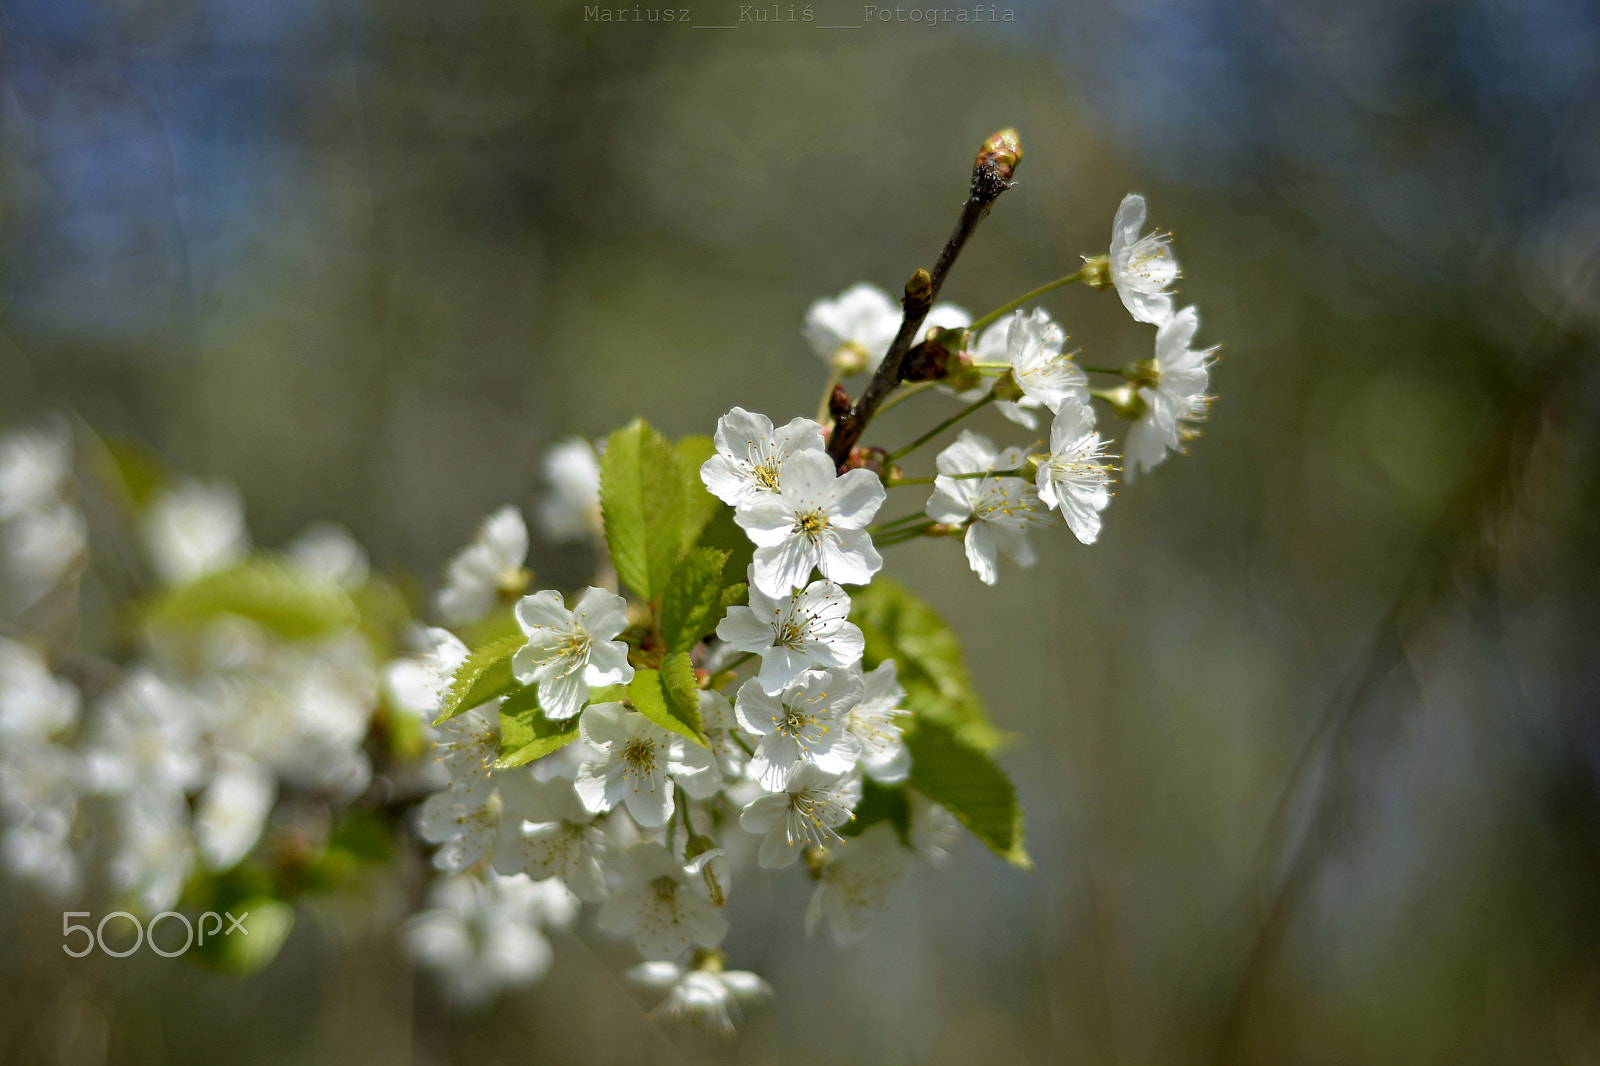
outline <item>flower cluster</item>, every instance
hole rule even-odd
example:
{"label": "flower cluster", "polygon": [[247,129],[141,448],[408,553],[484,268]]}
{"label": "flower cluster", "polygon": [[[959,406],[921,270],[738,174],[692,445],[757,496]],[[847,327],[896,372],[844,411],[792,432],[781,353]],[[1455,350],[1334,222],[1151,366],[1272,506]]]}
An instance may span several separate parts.
{"label": "flower cluster", "polygon": [[[1094,404],[1131,423],[1123,445],[1131,475],[1181,448],[1206,410],[1211,350],[1193,350],[1198,312],[1172,307],[1177,270],[1166,235],[1143,235],[1144,201],[1130,194],[1118,211],[1108,255],[980,319],[935,298],[978,213],[966,211],[934,274],[913,274],[902,308],[867,284],[811,306],[802,333],[830,370],[820,415],[784,422],[734,406],[707,436],[669,441],[641,421],[614,432],[600,448],[572,438],[543,457],[548,492],[534,513],[547,543],[589,542],[598,562],[584,588],[533,588],[530,530],[518,505],[496,509],[446,567],[426,625],[344,529],[319,523],[279,552],[253,547],[239,493],[225,483],[161,476],[146,455],[55,422],[0,443],[0,868],[64,900],[95,899],[152,914],[177,906],[197,911],[246,891],[255,911],[283,914],[303,892],[334,889],[399,846],[427,848],[437,877],[399,933],[412,957],[460,1001],[484,1005],[502,988],[538,979],[554,961],[546,930],[570,928],[587,903],[601,932],[630,940],[642,960],[627,976],[665,996],[655,1013],[728,1032],[740,1003],[772,991],[759,976],[727,968],[725,902],[758,869],[808,877],[814,885],[804,924],[854,941],[917,860],[942,861],[960,823],[1000,857],[1028,866],[1016,793],[993,758],[1000,739],[967,675],[955,635],[928,605],[882,574],[886,549],[922,537],[960,537],[970,569],[994,585],[1001,557],[1033,565],[1032,529],[1063,525],[1084,545],[1097,541],[1114,471]],[[1021,303],[1071,280],[1116,290],[1135,320],[1156,327],[1154,356],[1113,371],[1079,364],[1054,319]],[[967,405],[897,451],[857,442],[890,391],[897,401],[940,388]],[[1049,427],[1048,440],[1003,447],[967,428],[944,446],[927,476],[906,476],[897,461],[990,404],[1014,427]],[[129,625],[132,637],[109,650],[85,645],[80,584],[93,580]],[[978,154],[971,197],[993,203],[1022,157],[1015,133],[1002,130]],[[891,490],[931,485],[921,509],[880,521]],[[127,530],[104,551],[85,514],[116,513]],[[873,379],[853,404],[838,380],[867,370]],[[79,508],[80,479],[92,470],[101,507]],[[1097,389],[1089,375],[1111,373],[1123,383]],[[74,442],[94,452],[79,472]]]}

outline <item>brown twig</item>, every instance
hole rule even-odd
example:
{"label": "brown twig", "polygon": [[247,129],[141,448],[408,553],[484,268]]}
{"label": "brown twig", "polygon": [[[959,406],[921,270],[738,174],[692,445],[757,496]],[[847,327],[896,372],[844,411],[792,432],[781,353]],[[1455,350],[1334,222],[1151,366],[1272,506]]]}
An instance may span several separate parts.
{"label": "brown twig", "polygon": [[1012,186],[1010,179],[1021,157],[1020,141],[1015,131],[1007,128],[986,139],[975,162],[969,194],[955,229],[939,254],[932,273],[919,268],[907,282],[902,302],[903,315],[899,330],[865,391],[849,410],[836,419],[829,443],[829,453],[838,468],[844,470],[852,449],[882,404],[901,382],[905,358],[953,264],[1000,194]]}

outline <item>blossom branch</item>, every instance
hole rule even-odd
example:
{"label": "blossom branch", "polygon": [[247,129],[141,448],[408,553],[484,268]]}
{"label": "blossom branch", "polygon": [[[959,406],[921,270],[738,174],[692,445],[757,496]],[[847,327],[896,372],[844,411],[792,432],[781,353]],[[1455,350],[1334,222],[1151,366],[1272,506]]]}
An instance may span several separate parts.
{"label": "blossom branch", "polygon": [[836,420],[827,451],[839,469],[844,470],[850,453],[875,413],[901,382],[905,359],[953,264],[1000,194],[1011,186],[1010,178],[1021,158],[1020,140],[1014,130],[1007,129],[993,135],[984,144],[975,163],[969,194],[957,224],[930,273],[919,269],[907,283],[902,303],[903,317],[897,334],[860,399]]}

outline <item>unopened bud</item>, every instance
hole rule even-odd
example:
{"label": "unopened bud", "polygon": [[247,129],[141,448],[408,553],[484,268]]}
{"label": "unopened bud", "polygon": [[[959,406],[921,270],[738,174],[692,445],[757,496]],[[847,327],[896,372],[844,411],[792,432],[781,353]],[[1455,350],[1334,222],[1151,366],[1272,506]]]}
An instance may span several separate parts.
{"label": "unopened bud", "polygon": [[1084,283],[1093,288],[1107,288],[1113,285],[1108,255],[1098,255],[1091,257],[1083,257],[1084,263],[1082,270]]}
{"label": "unopened bud", "polygon": [[830,394],[828,406],[830,415],[836,422],[850,412],[852,405],[848,394],[842,386],[835,384]]}
{"label": "unopened bud", "polygon": [[1009,181],[1021,159],[1022,153],[1019,134],[1012,128],[1006,128],[990,136],[984,143],[975,161],[975,170],[990,170],[1003,181]]}
{"label": "unopened bud", "polygon": [[953,353],[936,339],[930,338],[912,348],[901,364],[900,380],[914,382],[942,380],[949,376],[951,363],[955,361],[959,367],[958,354]]}
{"label": "unopened bud", "polygon": [[961,352],[947,364],[950,372],[944,383],[958,394],[980,386],[984,380],[982,373],[973,367],[973,360],[967,352]]}
{"label": "unopened bud", "polygon": [[933,288],[931,276],[927,270],[919,268],[911,275],[905,286],[903,304],[906,308],[925,308],[931,305],[933,294]]}
{"label": "unopened bud", "polygon": [[1023,397],[1024,393],[1011,370],[1006,370],[997,377],[991,389],[991,393],[997,400],[1016,401]]}
{"label": "unopened bud", "polygon": [[866,469],[876,474],[881,478],[884,473],[884,466],[888,453],[885,448],[873,446],[869,447],[857,446],[851,450],[844,465],[844,469]]}

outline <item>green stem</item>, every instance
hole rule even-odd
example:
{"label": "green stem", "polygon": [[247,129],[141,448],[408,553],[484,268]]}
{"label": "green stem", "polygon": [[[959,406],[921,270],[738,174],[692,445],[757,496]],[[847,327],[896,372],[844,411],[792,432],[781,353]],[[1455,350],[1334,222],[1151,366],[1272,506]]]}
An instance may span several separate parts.
{"label": "green stem", "polygon": [[867,532],[874,537],[887,535],[897,527],[902,527],[909,524],[928,521],[927,516],[921,512],[916,512],[899,518],[867,527]]}
{"label": "green stem", "polygon": [[1122,376],[1122,370],[1118,369],[1090,366],[1080,364],[1080,369],[1087,372],[1108,374]]}
{"label": "green stem", "polygon": [[975,333],[992,323],[1009,312],[1041,295],[1074,282],[1085,280],[1086,274],[1084,268],[1072,274],[1047,283],[1021,296],[973,322],[969,328]]}
{"label": "green stem", "polygon": [[903,448],[890,454],[886,459],[891,462],[908,454],[937,436],[946,429],[995,400],[994,393],[990,393],[939,424]]}
{"label": "green stem", "polygon": [[932,475],[925,477],[901,478],[887,477],[883,482],[886,487],[892,487],[918,485],[932,484],[935,479]]}
{"label": "green stem", "polygon": [[733,672],[752,659],[756,657],[757,652],[747,652],[740,657],[721,669],[718,673],[724,673]]}
{"label": "green stem", "polygon": [[913,383],[904,386],[895,394],[889,397],[878,409],[878,413],[881,414],[907,399],[932,389],[937,382],[928,381]]}
{"label": "green stem", "polygon": [[937,524],[934,520],[929,519],[918,525],[892,533],[879,540],[875,540],[875,546],[881,548],[919,538],[926,533],[928,529]]}

